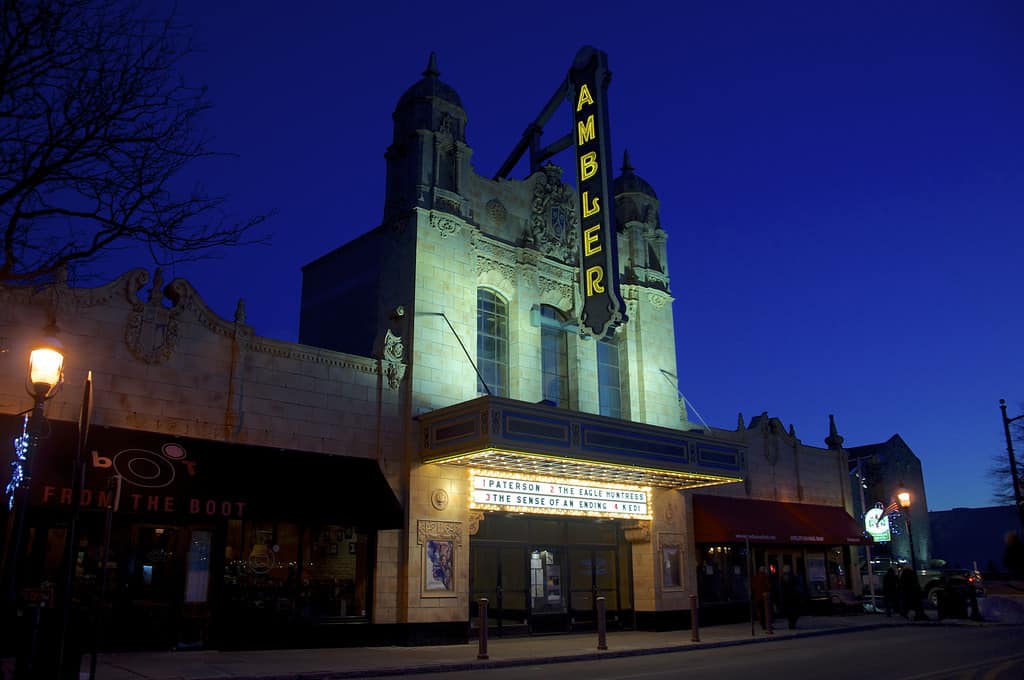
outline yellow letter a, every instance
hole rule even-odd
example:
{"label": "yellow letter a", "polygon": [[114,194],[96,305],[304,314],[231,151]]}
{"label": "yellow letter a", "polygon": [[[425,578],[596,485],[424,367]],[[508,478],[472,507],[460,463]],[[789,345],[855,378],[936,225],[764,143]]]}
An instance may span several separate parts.
{"label": "yellow letter a", "polygon": [[590,93],[587,85],[583,84],[580,89],[576,111],[578,112],[582,110],[584,104],[594,104],[594,101]]}

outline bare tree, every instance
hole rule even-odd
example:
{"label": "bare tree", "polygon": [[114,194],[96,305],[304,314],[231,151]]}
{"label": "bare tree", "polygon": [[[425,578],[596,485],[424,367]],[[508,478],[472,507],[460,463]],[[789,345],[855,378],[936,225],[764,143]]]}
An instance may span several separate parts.
{"label": "bare tree", "polygon": [[142,5],[126,0],[0,0],[0,229],[3,253],[0,262],[0,283],[35,283],[49,278],[57,271],[94,262],[113,248],[143,243],[158,263],[165,264],[192,259],[214,248],[254,241],[252,229],[266,218],[262,215],[235,222],[225,212],[225,197],[209,195],[202,186],[182,189],[182,170],[197,160],[212,156],[208,139],[198,128],[199,118],[209,107],[205,89],[187,86],[177,72],[181,59],[192,52],[191,31],[174,17],[147,17]]}

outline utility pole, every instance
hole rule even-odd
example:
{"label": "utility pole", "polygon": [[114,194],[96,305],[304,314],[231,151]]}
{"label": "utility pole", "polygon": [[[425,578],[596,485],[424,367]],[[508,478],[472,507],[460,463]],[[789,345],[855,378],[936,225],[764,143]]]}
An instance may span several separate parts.
{"label": "utility pole", "polygon": [[[869,542],[865,547],[868,576],[869,593],[873,610],[877,613],[877,606],[873,576],[873,570],[871,550],[871,545]],[[860,495],[861,519],[863,522],[863,517],[866,512],[865,491],[865,485],[862,470],[862,457],[857,457],[857,476]]]}
{"label": "utility pole", "polygon": [[1024,415],[1019,415],[1011,418],[1007,416],[1006,405],[1005,399],[1000,399],[999,401],[1007,447],[1010,468],[1013,484],[1014,497],[1018,512],[1018,515],[1022,536],[1024,536],[1024,499],[1022,499],[1021,481],[1018,475],[1010,428],[1010,424],[1015,421],[1024,418]]}

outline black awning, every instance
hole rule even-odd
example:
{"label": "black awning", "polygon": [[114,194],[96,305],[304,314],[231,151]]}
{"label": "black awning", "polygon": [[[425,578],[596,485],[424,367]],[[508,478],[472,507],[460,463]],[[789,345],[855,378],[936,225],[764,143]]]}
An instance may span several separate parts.
{"label": "black awning", "polygon": [[[401,506],[375,459],[213,441],[95,425],[90,429],[87,450],[83,456],[86,471],[83,508],[103,508],[110,492],[108,481],[116,473],[123,478],[118,513],[156,517],[232,518],[344,524],[366,529],[401,528],[402,520]],[[48,435],[42,439],[32,469],[30,505],[54,508],[69,506],[76,424],[50,420]],[[21,430],[21,419],[2,415],[0,429],[5,443],[4,460],[13,456],[12,438]],[[5,465],[4,485],[10,472]]]}

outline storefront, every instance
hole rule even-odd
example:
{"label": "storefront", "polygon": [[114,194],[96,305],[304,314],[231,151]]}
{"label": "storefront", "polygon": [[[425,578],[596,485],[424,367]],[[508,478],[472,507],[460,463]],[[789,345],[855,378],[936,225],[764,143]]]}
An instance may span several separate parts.
{"label": "storefront", "polygon": [[[400,527],[400,506],[375,460],[198,440],[116,428],[92,427],[83,459],[84,474],[75,558],[74,600],[80,610],[99,613],[100,649],[218,648],[363,643],[370,638],[377,530]],[[34,461],[23,553],[19,566],[19,586],[53,608],[64,572],[67,531],[72,514],[72,477],[76,426],[52,420]],[[24,426],[20,418],[2,417],[3,441],[11,443]]]}
{"label": "storefront", "polygon": [[851,589],[851,546],[867,542],[859,525],[842,507],[703,495],[693,495],[692,499],[698,567],[698,590],[703,620],[709,623],[742,620],[750,615],[750,574],[764,566],[772,585],[772,592],[779,593],[779,579],[785,570],[796,574],[811,607],[828,607],[830,591]]}

